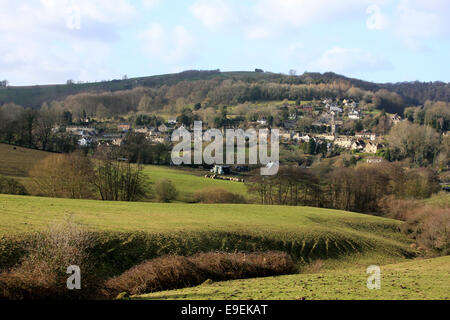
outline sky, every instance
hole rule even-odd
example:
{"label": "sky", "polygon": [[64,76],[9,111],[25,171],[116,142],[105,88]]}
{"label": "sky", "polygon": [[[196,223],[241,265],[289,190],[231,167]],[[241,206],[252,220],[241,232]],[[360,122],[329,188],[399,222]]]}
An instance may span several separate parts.
{"label": "sky", "polygon": [[7,79],[11,85],[28,85],[65,83],[69,78],[78,81],[96,81],[155,75],[195,69],[203,70],[218,69],[222,71],[248,71],[260,68],[266,71],[285,73],[295,69],[298,75],[304,72],[334,72],[348,76],[376,82],[425,81],[450,81],[450,1],[445,0],[91,0],[0,0],[0,80]]}

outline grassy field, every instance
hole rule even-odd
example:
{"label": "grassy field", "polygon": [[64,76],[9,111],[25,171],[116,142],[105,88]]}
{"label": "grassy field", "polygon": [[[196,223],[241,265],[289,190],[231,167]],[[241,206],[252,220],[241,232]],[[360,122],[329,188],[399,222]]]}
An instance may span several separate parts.
{"label": "grassy field", "polygon": [[[241,194],[248,198],[247,190],[244,183],[219,180],[215,180],[204,178],[204,173],[197,171],[196,172],[161,166],[145,165],[145,172],[152,183],[164,178],[171,180],[174,184],[179,192],[178,200],[185,202],[192,202],[194,193],[204,188],[217,187],[223,188],[232,192]],[[4,144],[0,144],[0,175],[10,176],[15,178],[26,186],[30,183],[28,177],[28,173],[37,162],[52,154],[47,152]]]}
{"label": "grassy field", "polygon": [[240,194],[248,198],[247,189],[244,183],[240,182],[233,182],[229,181],[208,179],[201,175],[196,175],[191,172],[175,169],[169,167],[148,165],[145,168],[145,172],[148,176],[151,182],[154,183],[160,179],[167,179],[171,180],[179,192],[178,200],[188,202],[193,200],[194,193],[204,188],[223,188],[231,192]]}
{"label": "grassy field", "polygon": [[381,289],[369,290],[366,285],[367,276],[365,268],[346,270],[333,271],[322,273],[294,275],[222,282],[206,284],[191,288],[147,294],[136,298],[143,299],[177,299],[190,300],[205,299],[244,300],[251,299],[255,300],[274,299],[288,300],[303,299],[309,300],[332,299],[348,299],[352,300],[356,299],[383,300],[397,299],[401,300],[412,299],[450,299],[450,256],[431,259],[414,261],[388,265],[381,267]]}
{"label": "grassy field", "polygon": [[11,145],[5,144],[0,144],[0,175],[4,175],[16,177],[27,177],[30,170],[35,164],[49,155],[50,153],[32,149],[17,147]]}
{"label": "grassy field", "polygon": [[54,222],[63,221],[69,217],[93,230],[119,232],[144,232],[148,234],[163,234],[169,237],[179,236],[186,246],[199,247],[197,251],[220,250],[232,251],[237,250],[259,251],[264,250],[279,250],[287,252],[299,261],[330,258],[337,259],[351,255],[371,255],[375,257],[389,261],[411,255],[408,240],[398,231],[400,222],[388,219],[342,211],[305,207],[289,207],[249,205],[220,205],[140,203],[109,202],[0,195],[0,235],[8,235],[19,234],[41,229]]}

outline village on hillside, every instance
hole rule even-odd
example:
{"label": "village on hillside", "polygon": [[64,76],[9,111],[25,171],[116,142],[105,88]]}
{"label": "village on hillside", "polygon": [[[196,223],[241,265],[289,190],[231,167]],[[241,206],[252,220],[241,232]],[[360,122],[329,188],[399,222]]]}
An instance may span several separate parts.
{"label": "village on hillside", "polygon": [[[334,101],[330,99],[324,99],[318,103],[306,103],[299,105],[290,106],[286,117],[278,126],[271,124],[267,117],[261,116],[255,121],[244,121],[234,125],[224,125],[219,128],[224,132],[226,128],[259,129],[279,129],[281,146],[303,146],[304,150],[310,150],[311,154],[338,151],[365,154],[367,162],[381,162],[383,159],[380,153],[384,146],[384,135],[375,133],[365,129],[361,122],[366,116],[364,110],[360,109],[357,101],[344,99],[340,101]],[[171,133],[180,126],[192,130],[193,124],[187,125],[179,116],[163,120],[158,123],[143,125],[137,121],[109,122],[109,126],[104,126],[102,122],[94,121],[88,117],[84,118],[78,125],[54,126],[52,130],[55,134],[68,134],[76,140],[79,148],[94,148],[100,145],[115,146],[122,146],[126,141],[125,136],[132,134],[143,136],[149,143],[158,144],[171,144]],[[407,120],[396,114],[386,114],[388,128],[400,122]],[[313,120],[309,128],[301,130],[298,123],[306,117]],[[349,123],[356,127],[359,131],[345,129]],[[210,129],[205,124],[203,130]]]}

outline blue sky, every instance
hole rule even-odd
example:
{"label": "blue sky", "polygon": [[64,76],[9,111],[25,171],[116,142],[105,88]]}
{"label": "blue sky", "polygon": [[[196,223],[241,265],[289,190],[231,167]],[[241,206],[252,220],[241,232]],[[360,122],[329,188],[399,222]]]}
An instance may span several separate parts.
{"label": "blue sky", "polygon": [[257,67],[269,71],[286,73],[293,68],[299,75],[305,71],[332,71],[349,76],[377,82],[420,81],[450,81],[450,1],[446,0],[186,0],[22,0],[0,0],[0,78],[9,80],[12,85],[63,83],[68,79],[79,81],[96,81],[120,78],[125,74],[131,77],[170,73],[190,69],[252,70]]}

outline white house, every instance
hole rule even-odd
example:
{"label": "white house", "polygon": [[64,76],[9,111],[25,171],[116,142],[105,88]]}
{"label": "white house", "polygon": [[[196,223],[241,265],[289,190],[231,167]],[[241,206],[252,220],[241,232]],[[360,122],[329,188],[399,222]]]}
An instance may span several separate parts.
{"label": "white house", "polygon": [[257,123],[261,125],[265,125],[263,126],[267,125],[267,120],[265,119],[260,119],[256,121],[258,122]]}
{"label": "white house", "polygon": [[84,137],[78,140],[78,145],[83,146],[88,146],[90,144],[90,140],[89,140]]}

